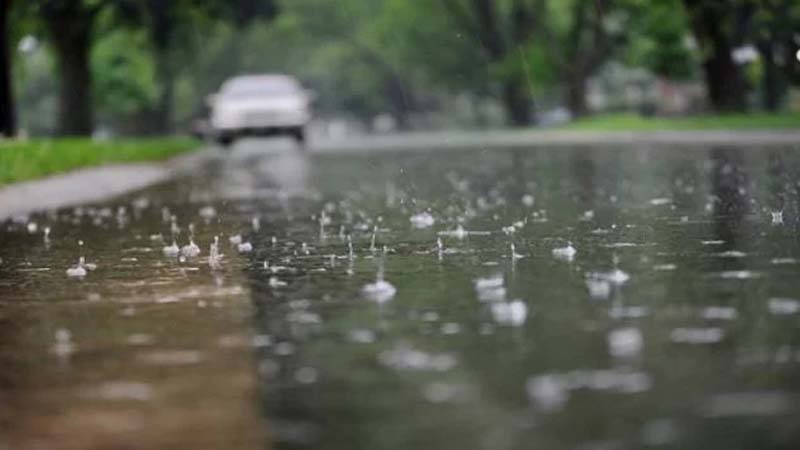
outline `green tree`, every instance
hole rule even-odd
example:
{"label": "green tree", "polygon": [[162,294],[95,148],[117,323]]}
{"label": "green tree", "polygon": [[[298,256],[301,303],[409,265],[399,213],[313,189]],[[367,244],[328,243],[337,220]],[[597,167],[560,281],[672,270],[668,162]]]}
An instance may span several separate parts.
{"label": "green tree", "polygon": [[[273,19],[279,10],[275,0],[143,0],[140,7],[141,20],[149,32],[153,51],[156,83],[158,91],[157,102],[153,110],[153,131],[160,133],[169,132],[172,128],[174,116],[173,111],[175,99],[175,82],[182,58],[180,52],[193,54],[196,49],[190,35],[194,27],[215,20],[232,22],[239,31],[256,21],[268,21]],[[240,59],[240,48],[235,38],[227,50],[235,56],[229,62],[229,67],[238,68]]]}
{"label": "green tree", "polygon": [[627,31],[631,37],[627,41],[625,59],[628,64],[637,67],[643,67],[660,76],[672,79],[687,79],[693,75],[696,61],[686,41],[691,35],[687,18],[680,0],[626,0],[632,17]]}
{"label": "green tree", "polygon": [[800,48],[800,41],[795,36],[800,27],[800,3],[792,0],[761,0],[758,4],[758,8],[753,15],[752,33],[755,44],[759,51],[763,72],[761,80],[762,103],[764,110],[775,111],[780,108],[786,95],[789,85],[800,83],[800,65],[796,61],[796,54]]}
{"label": "green tree", "polygon": [[261,65],[274,70],[284,70],[298,74],[318,91],[318,110],[324,113],[343,110],[367,123],[376,114],[387,112],[393,115],[401,128],[410,127],[410,118],[420,107],[414,84],[415,68],[405,64],[398,50],[398,41],[406,37],[396,28],[387,27],[387,19],[391,14],[404,11],[391,8],[391,0],[378,0],[366,2],[362,0],[298,0],[284,3],[280,18],[275,24],[275,33],[263,39],[280,41],[280,47],[269,47],[273,64]]}
{"label": "green tree", "polygon": [[110,2],[85,0],[32,0],[29,5],[35,9],[45,28],[55,53],[59,75],[59,94],[58,131],[60,135],[88,135],[93,131],[92,77],[90,67],[90,54],[96,17]]}
{"label": "green tree", "polygon": [[690,19],[690,25],[699,47],[709,102],[716,111],[739,111],[747,108],[747,86],[742,67],[733,58],[733,50],[744,43],[747,26],[753,14],[753,4],[748,0],[684,0],[684,4]]}
{"label": "green tree", "polygon": [[110,30],[103,30],[93,46],[91,62],[96,119],[97,123],[120,134],[150,134],[155,132],[154,128],[153,111],[158,102],[158,94],[155,81],[155,72],[149,38],[147,31],[139,28],[122,28],[111,26]]}
{"label": "green tree", "polygon": [[564,74],[567,86],[567,105],[573,116],[579,117],[589,113],[586,101],[588,80],[595,74],[623,43],[623,32],[627,27],[626,16],[621,9],[618,1],[608,0],[572,0],[569,10],[569,19],[561,34],[561,39],[554,40],[561,44],[554,52],[553,60],[557,66],[557,72]]}
{"label": "green tree", "polygon": [[480,58],[475,64],[493,67],[499,79],[500,89],[500,96],[510,123],[517,126],[531,124],[534,119],[533,113],[534,101],[531,85],[531,81],[526,72],[527,64],[526,56],[534,37],[541,28],[546,10],[546,0],[470,0],[466,1],[454,0],[441,0],[443,5],[464,37],[470,40],[480,51]]}

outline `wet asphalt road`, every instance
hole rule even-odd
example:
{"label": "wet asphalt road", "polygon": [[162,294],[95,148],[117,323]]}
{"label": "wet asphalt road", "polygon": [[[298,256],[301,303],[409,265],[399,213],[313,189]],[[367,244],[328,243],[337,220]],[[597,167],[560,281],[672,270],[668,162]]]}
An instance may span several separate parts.
{"label": "wet asphalt road", "polygon": [[[0,449],[188,448],[473,449],[671,448],[788,449],[799,446],[800,384],[798,246],[800,154],[796,146],[742,147],[618,146],[457,150],[302,153],[285,142],[244,141],[189,175],[104,203],[37,214],[3,223],[0,239]],[[179,248],[195,241],[201,254],[172,255],[173,238]],[[68,268],[85,268],[85,276],[67,276]],[[216,236],[221,257],[209,257]]]}

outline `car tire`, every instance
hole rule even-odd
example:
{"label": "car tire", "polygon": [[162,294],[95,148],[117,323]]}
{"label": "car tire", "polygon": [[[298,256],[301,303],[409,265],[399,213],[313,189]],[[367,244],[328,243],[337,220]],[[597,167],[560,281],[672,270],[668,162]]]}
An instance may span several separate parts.
{"label": "car tire", "polygon": [[305,148],[306,136],[304,127],[298,127],[291,130],[291,134],[297,143],[299,145],[303,148]]}
{"label": "car tire", "polygon": [[230,134],[222,134],[216,138],[217,143],[223,147],[227,147],[231,146],[234,142],[235,140],[235,136]]}

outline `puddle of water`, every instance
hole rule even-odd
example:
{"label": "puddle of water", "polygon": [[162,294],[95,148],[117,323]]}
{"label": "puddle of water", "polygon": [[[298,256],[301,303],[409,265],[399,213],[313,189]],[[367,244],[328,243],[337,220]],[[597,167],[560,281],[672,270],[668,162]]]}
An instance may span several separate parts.
{"label": "puddle of water", "polygon": [[[147,430],[152,449],[167,441],[186,443],[239,438],[243,449],[262,438],[275,448],[386,449],[409,448],[473,449],[572,448],[792,448],[800,444],[794,401],[800,387],[800,350],[796,228],[800,214],[796,183],[800,158],[789,149],[730,150],[726,149],[562,149],[544,150],[350,155],[254,154],[217,161],[195,177],[145,191],[115,203],[47,214],[4,225],[0,238],[0,319],[3,323],[2,363],[21,375],[2,393],[30,414],[2,419],[18,429],[9,437],[32,436],[35,429],[46,429],[44,442],[66,428],[106,438]],[[80,278],[65,275],[81,255],[98,267]],[[248,407],[260,402],[266,425]],[[37,413],[50,408],[63,412],[42,420]],[[196,432],[177,434],[177,428],[191,425]]]}
{"label": "puddle of water", "polygon": [[[307,188],[321,197],[293,203],[293,222],[287,224],[285,240],[314,243],[315,255],[338,254],[349,262],[316,275],[324,259],[297,260],[291,247],[272,248],[261,255],[299,269],[280,291],[265,289],[264,275],[252,275],[254,303],[262,308],[256,321],[262,332],[294,344],[291,355],[264,355],[276,364],[264,376],[264,403],[280,448],[351,448],[354,441],[366,448],[573,448],[612,443],[614,447],[715,448],[715,431],[730,419],[753,425],[732,430],[724,445],[745,449],[736,442],[758,442],[761,449],[800,443],[800,434],[788,433],[764,445],[785,427],[759,422],[764,415],[798,419],[798,409],[785,407],[799,385],[792,378],[800,369],[793,355],[779,368],[751,363],[745,372],[732,370],[740,348],[795,346],[794,317],[797,303],[790,298],[799,286],[791,269],[799,248],[793,235],[800,203],[785,162],[783,175],[774,175],[776,158],[798,161],[787,149],[753,154],[713,148],[705,151],[591,150],[459,153],[446,157],[411,154],[351,158],[323,157],[310,163]],[[312,329],[288,323],[269,311],[301,297],[321,319]],[[384,277],[392,282],[392,301],[377,304],[360,289],[374,284],[382,245],[392,249],[384,258]],[[353,257],[345,240],[334,235],[315,241],[311,220],[298,220],[325,205],[330,227],[353,237]],[[753,407],[735,405],[752,390],[770,392]],[[295,371],[314,366],[313,383],[299,383]],[[255,251],[269,246],[269,232],[254,236]],[[783,223],[775,223],[769,210],[781,207]],[[293,431],[304,427],[315,430],[299,438]]]}
{"label": "puddle of water", "polygon": [[[3,224],[0,300],[0,365],[3,369],[0,397],[0,447],[19,449],[51,448],[55,449],[156,448],[262,448],[265,431],[255,400],[258,387],[251,347],[231,347],[234,336],[246,341],[250,334],[252,310],[247,279],[242,274],[244,262],[228,258],[222,271],[213,271],[196,251],[224,227],[219,224],[205,224],[201,217],[186,212],[196,207],[162,199],[158,189],[139,194],[148,196],[121,199],[112,207],[83,207],[37,216],[38,230],[11,222]],[[161,220],[162,201],[178,217],[176,241],[186,246],[180,251],[161,251],[173,241],[170,221]],[[120,203],[129,206],[127,216],[120,226]],[[192,241],[187,234],[190,220],[198,224]]]}

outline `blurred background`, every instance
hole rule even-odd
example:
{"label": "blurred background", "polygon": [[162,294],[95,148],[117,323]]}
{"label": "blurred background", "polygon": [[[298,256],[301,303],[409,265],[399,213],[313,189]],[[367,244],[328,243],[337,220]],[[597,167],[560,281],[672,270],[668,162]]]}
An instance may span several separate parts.
{"label": "blurred background", "polygon": [[639,116],[683,116],[703,114],[781,113],[795,119],[800,108],[800,2],[793,0],[118,0],[3,0],[0,82],[0,121],[4,135],[41,136],[68,135],[120,136],[186,133],[196,131],[208,113],[205,99],[228,77],[249,73],[284,73],[294,75],[315,93],[313,133],[329,136],[368,132],[557,125],[590,115],[613,115],[623,122]]}

